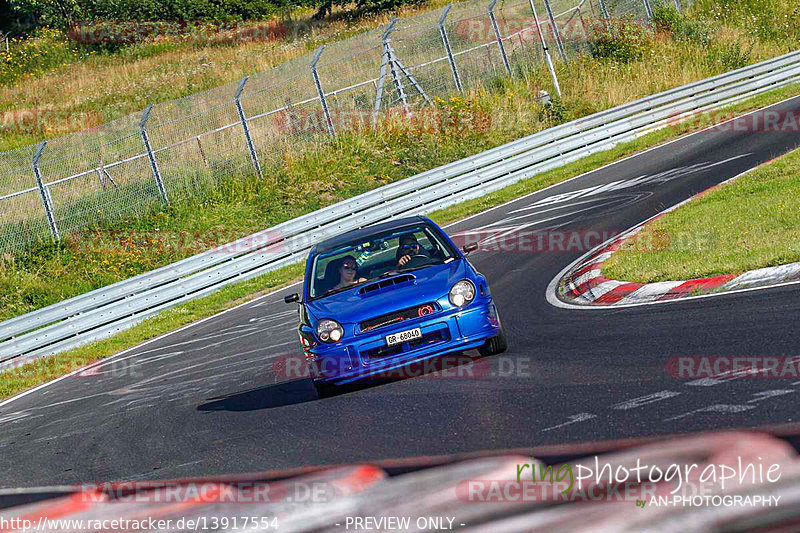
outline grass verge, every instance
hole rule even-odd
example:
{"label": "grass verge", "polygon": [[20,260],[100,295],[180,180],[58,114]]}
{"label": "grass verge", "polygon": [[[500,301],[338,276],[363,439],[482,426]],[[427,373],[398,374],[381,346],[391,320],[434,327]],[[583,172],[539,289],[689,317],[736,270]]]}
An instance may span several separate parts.
{"label": "grass verge", "polygon": [[[264,293],[287,285],[302,275],[302,265],[294,265],[251,280],[227,287],[213,294],[166,311],[114,337],[59,354],[0,374],[0,398],[6,398],[156,337],[254,298]],[[609,150],[597,153],[565,166],[546,172],[477,199],[471,200],[429,214],[434,221],[441,225],[453,222],[564,180],[611,163],[708,125],[700,118],[652,132],[633,141],[621,144]],[[800,94],[800,84],[795,84],[743,101],[727,109],[732,113],[744,113]]]}
{"label": "grass verge", "polygon": [[695,278],[727,274],[740,274],[750,270],[800,261],[800,148],[757,168],[751,172],[690,202],[652,223],[604,265],[603,274],[606,278],[644,283]]}

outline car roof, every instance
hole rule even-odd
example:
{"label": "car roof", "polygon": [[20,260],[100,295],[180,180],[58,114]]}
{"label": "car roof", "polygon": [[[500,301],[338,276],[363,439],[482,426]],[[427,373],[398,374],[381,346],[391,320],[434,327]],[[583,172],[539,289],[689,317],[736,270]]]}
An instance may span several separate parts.
{"label": "car roof", "polygon": [[428,219],[421,216],[414,216],[401,218],[378,224],[372,225],[362,228],[344,233],[321,242],[315,248],[316,253],[321,253],[333,250],[349,242],[369,237],[377,233],[388,231],[409,225],[423,223],[433,223]]}

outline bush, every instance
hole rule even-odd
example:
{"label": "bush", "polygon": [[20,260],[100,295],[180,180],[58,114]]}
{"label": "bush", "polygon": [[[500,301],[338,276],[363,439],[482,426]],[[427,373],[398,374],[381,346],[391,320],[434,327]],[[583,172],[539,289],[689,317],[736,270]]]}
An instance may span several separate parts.
{"label": "bush", "polygon": [[713,67],[718,65],[722,70],[727,71],[741,68],[751,63],[751,50],[746,50],[737,42],[720,44],[714,43],[709,46],[706,53],[706,63]]}
{"label": "bush", "polygon": [[9,84],[27,74],[40,74],[67,62],[86,58],[96,53],[94,49],[83,47],[68,38],[58,29],[44,28],[36,31],[28,39],[11,39],[9,50],[0,49],[0,84]]}
{"label": "bush", "polygon": [[591,43],[591,54],[594,59],[609,60],[621,63],[628,63],[642,59],[651,47],[650,37],[642,26],[632,21],[625,21],[598,35]]}
{"label": "bush", "polygon": [[554,126],[569,121],[570,115],[566,106],[560,98],[556,97],[552,97],[552,100],[542,105],[539,111],[539,119],[544,122]]}
{"label": "bush", "polygon": [[223,2],[212,0],[15,0],[10,4],[17,18],[32,20],[38,26],[48,26],[66,29],[71,22],[91,20],[142,20],[189,21],[198,20],[219,22],[266,19],[286,9],[300,5],[316,5],[316,0],[227,0]]}
{"label": "bush", "polygon": [[705,21],[687,17],[684,13],[679,12],[674,6],[667,4],[657,4],[653,10],[653,21],[656,32],[669,34],[675,41],[688,41],[697,43],[702,45],[706,45],[710,42],[712,31],[712,27]]}
{"label": "bush", "polygon": [[376,14],[385,11],[394,9],[402,5],[420,5],[424,0],[321,0],[316,0],[314,3],[318,9],[315,18],[320,19],[330,14],[334,5],[343,6],[350,5],[355,3],[355,8],[352,15],[359,16]]}
{"label": "bush", "polygon": [[682,22],[682,16],[674,6],[668,4],[658,3],[653,8],[653,23],[656,31],[660,32],[673,34],[678,29]]}

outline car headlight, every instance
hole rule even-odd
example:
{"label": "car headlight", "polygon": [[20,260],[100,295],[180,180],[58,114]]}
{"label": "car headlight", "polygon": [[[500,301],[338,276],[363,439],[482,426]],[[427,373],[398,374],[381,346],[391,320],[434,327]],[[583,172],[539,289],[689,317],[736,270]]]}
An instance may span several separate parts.
{"label": "car headlight", "polygon": [[462,307],[473,301],[476,293],[474,284],[468,280],[461,280],[453,285],[449,293],[449,299],[451,303],[457,307]]}
{"label": "car headlight", "polygon": [[336,321],[328,319],[322,319],[317,326],[317,333],[319,338],[324,342],[338,342],[342,337],[344,332],[342,326]]}

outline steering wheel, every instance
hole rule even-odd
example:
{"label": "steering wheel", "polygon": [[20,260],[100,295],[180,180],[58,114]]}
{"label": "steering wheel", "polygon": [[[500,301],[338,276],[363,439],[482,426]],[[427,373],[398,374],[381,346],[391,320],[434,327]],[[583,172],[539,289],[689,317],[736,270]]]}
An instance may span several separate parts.
{"label": "steering wheel", "polygon": [[410,260],[404,264],[401,268],[414,268],[425,265],[425,264],[429,263],[431,259],[427,255],[419,254],[411,256]]}

